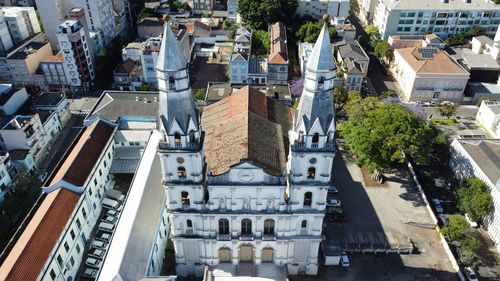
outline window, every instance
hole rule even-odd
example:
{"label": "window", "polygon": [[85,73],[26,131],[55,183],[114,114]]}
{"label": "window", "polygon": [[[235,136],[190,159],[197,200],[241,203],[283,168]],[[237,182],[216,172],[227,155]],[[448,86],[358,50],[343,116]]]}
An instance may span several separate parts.
{"label": "window", "polygon": [[226,219],[220,219],[219,222],[219,235],[229,235],[229,221]]}
{"label": "window", "polygon": [[195,143],[195,135],[193,130],[192,129],[189,133],[189,142],[191,143]]}
{"label": "window", "polygon": [[303,220],[301,223],[301,228],[306,228],[307,226],[307,220]]}
{"label": "window", "polygon": [[312,143],[317,144],[319,139],[319,133],[314,133],[312,139]]}
{"label": "window", "polygon": [[75,263],[73,256],[70,257],[70,262],[73,267]]}
{"label": "window", "polygon": [[69,250],[69,246],[67,242],[64,243],[64,248],[67,253]]}
{"label": "window", "polygon": [[274,235],[274,220],[270,219],[268,219],[264,221],[264,235]]}
{"label": "window", "polygon": [[50,274],[51,279],[54,280],[56,277],[56,275],[53,269],[51,269]]}
{"label": "window", "polygon": [[188,205],[190,204],[189,193],[184,191],[182,192],[181,193],[181,201],[183,205]]}
{"label": "window", "polygon": [[324,77],[320,77],[319,81],[318,79],[317,90],[319,90],[317,91],[322,90],[324,83],[324,79],[325,81]]}
{"label": "window", "polygon": [[300,131],[299,134],[298,142],[300,143],[304,143],[304,132],[302,131]]}
{"label": "window", "polygon": [[75,246],[77,253],[80,253],[80,248],[79,244],[76,244],[76,248]]}
{"label": "window", "polygon": [[307,174],[307,178],[310,179],[314,179],[315,177],[315,169],[314,167],[310,167],[308,170]]}
{"label": "window", "polygon": [[312,192],[306,192],[304,195],[303,205],[306,206],[311,206],[312,202]]}
{"label": "window", "polygon": [[169,89],[174,89],[175,91],[175,80],[173,76],[169,76],[168,80],[169,82]]}
{"label": "window", "polygon": [[98,184],[97,183],[97,179],[94,179],[94,185],[97,186]]}
{"label": "window", "polygon": [[192,222],[189,218],[186,223],[186,224],[188,228],[192,228],[193,227]]}
{"label": "window", "polygon": [[71,229],[70,233],[72,240],[74,240],[76,236],[75,235],[74,231],[72,230]]}
{"label": "window", "polygon": [[185,178],[186,176],[186,172],[185,168],[181,166],[182,167],[178,167],[177,171],[179,179],[180,178]]}
{"label": "window", "polygon": [[176,132],[174,135],[174,140],[176,145],[180,145],[181,143],[181,137],[180,133]]}
{"label": "window", "polygon": [[244,235],[251,235],[252,233],[252,223],[250,219],[243,219],[241,222],[241,234]]}
{"label": "window", "polygon": [[79,219],[77,219],[76,222],[78,229],[81,230],[81,223]]}
{"label": "window", "polygon": [[82,214],[85,219],[87,216],[87,214],[85,208],[82,208]]}
{"label": "window", "polygon": [[62,268],[63,264],[63,261],[60,255],[57,256],[57,261],[60,267],[61,266]]}

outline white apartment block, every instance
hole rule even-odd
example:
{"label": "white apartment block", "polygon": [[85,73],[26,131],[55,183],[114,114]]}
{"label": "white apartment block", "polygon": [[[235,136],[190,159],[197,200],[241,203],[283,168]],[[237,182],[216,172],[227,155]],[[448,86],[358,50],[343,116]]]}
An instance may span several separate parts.
{"label": "white apartment block", "polygon": [[239,23],[241,19],[240,20],[240,16],[238,12],[238,8],[239,4],[238,5],[238,0],[228,0],[227,3],[227,20],[234,23]]}
{"label": "white apartment block", "polygon": [[378,4],[378,0],[358,0],[359,10],[360,10],[359,15],[360,19],[366,24],[370,23],[373,19],[374,12],[377,4]]}
{"label": "white apartment block", "polygon": [[197,14],[206,13],[204,14],[209,14],[211,13],[213,9],[215,4],[215,0],[192,0],[192,7],[193,13]]}
{"label": "white apartment block", "polygon": [[476,120],[493,138],[500,139],[500,102],[496,101],[483,100],[479,108],[478,112],[476,116]]}
{"label": "white apartment block", "polygon": [[0,268],[0,280],[46,281],[61,280],[75,280],[84,252],[84,248],[99,217],[102,206],[101,202],[107,190],[111,189],[113,182],[109,173],[114,151],[114,144],[113,137],[117,126],[98,119],[87,127],[72,150],[66,157],[49,180],[43,191],[46,195],[32,218]]}
{"label": "white apartment block", "polygon": [[394,76],[401,90],[402,98],[406,101],[447,101],[459,103],[463,100],[463,92],[469,78],[469,73],[464,69],[444,51],[435,47],[413,47],[411,48],[398,49],[394,51],[394,64],[393,68]]}
{"label": "white apartment block", "polygon": [[14,45],[14,42],[13,42],[9,32],[9,29],[5,20],[5,18],[2,12],[0,12],[0,53],[4,53],[11,49]]}
{"label": "white apartment block", "polygon": [[446,38],[451,35],[459,33],[463,33],[477,25],[479,25],[486,30],[486,34],[492,37],[494,36],[500,23],[500,5],[488,0],[457,0],[453,1],[445,0],[378,0],[373,19],[373,24],[377,26],[383,39],[387,39],[388,36],[399,34],[418,34],[433,33],[442,38]]}
{"label": "white apartment block", "polygon": [[8,152],[0,151],[0,204],[2,203],[5,198],[5,197],[9,191],[9,189],[16,174],[15,168],[10,158],[10,156]]}
{"label": "white apartment block", "polygon": [[28,94],[25,88],[13,88],[11,84],[0,84],[0,115],[12,115],[18,112],[18,111],[25,103],[29,98]]}
{"label": "white apartment block", "polygon": [[500,250],[500,166],[498,161],[500,153],[500,139],[455,139],[451,145],[451,150],[450,167],[460,181],[470,178],[477,178],[483,180],[490,189],[493,201],[494,209],[492,213],[484,219],[484,225],[489,235],[495,244],[497,250]]}
{"label": "white apartment block", "polygon": [[74,7],[72,1],[58,0],[35,0],[36,4],[44,31],[50,43],[53,50],[59,50],[59,45],[57,35],[59,24],[65,20],[69,14],[69,11]]}
{"label": "white apartment block", "polygon": [[23,116],[19,115],[12,117],[7,116],[3,118],[8,122],[1,124],[3,125],[0,130],[0,140],[3,149],[8,151],[20,149],[29,150],[34,157],[37,163],[43,159],[44,153],[44,148],[46,147],[44,127],[38,114],[33,114],[35,115]]}
{"label": "white apartment block", "polygon": [[66,77],[69,85],[73,87],[86,86],[95,78],[94,69],[89,48],[89,42],[81,25],[78,21],[72,20],[67,20],[59,25],[57,36],[62,53],[64,57],[64,69],[66,72]]}
{"label": "white apartment block", "polygon": [[12,38],[15,45],[21,42],[27,38],[42,31],[41,30],[36,14],[34,7],[2,7],[1,10],[3,12],[5,20],[7,24]]}
{"label": "white apartment block", "polygon": [[297,15],[302,16],[308,15],[314,18],[319,19],[325,14],[331,15],[331,18],[338,17],[348,17],[350,7],[349,0],[298,0],[298,6],[296,12]]}
{"label": "white apartment block", "polygon": [[33,102],[34,109],[42,111],[52,112],[56,112],[61,123],[63,125],[67,123],[71,116],[71,113],[69,107],[69,102],[64,93],[65,92],[44,92],[39,95],[36,98]]}
{"label": "white apartment block", "polygon": [[55,112],[40,111],[36,113],[40,116],[45,133],[44,138],[44,142],[49,146],[50,146],[62,130],[62,125],[57,113]]}

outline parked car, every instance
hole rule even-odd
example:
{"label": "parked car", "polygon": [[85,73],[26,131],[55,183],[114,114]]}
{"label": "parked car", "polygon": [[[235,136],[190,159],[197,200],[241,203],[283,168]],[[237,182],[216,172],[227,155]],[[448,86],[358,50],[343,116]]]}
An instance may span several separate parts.
{"label": "parked car", "polygon": [[328,192],[329,193],[334,193],[334,194],[338,193],[338,190],[336,186],[332,185],[330,187],[329,185]]}
{"label": "parked car", "polygon": [[90,279],[95,279],[97,276],[98,271],[97,269],[89,268],[85,268],[84,272],[81,274],[83,277],[92,278]]}
{"label": "parked car", "polygon": [[102,248],[106,248],[107,244],[107,243],[102,241],[94,240],[92,243],[92,247],[104,249]]}
{"label": "parked car", "polygon": [[341,260],[340,262],[342,267],[350,267],[350,262],[348,257],[345,251],[344,253],[343,251],[342,255]]}
{"label": "parked car", "polygon": [[473,221],[468,214],[469,213],[465,213],[465,217],[470,226],[474,228],[477,228],[478,226],[477,222]]}
{"label": "parked car", "polygon": [[48,173],[46,172],[42,172],[44,173],[39,174],[37,178],[37,181],[42,182],[46,180],[48,175]]}
{"label": "parked car", "polygon": [[100,267],[101,261],[100,259],[92,258],[87,258],[85,264],[88,266],[98,268]]}
{"label": "parked car", "polygon": [[445,212],[444,211],[442,207],[441,203],[439,199],[434,198],[433,200],[432,198],[432,201],[434,205],[436,212],[441,213]]}
{"label": "parked car", "polygon": [[327,208],[327,213],[330,214],[342,214],[343,212],[342,208],[341,207],[337,207],[329,206]]}
{"label": "parked car", "polygon": [[89,256],[91,257],[100,258],[102,259],[105,253],[105,250],[101,249],[93,248],[91,248],[88,253]]}
{"label": "parked car", "polygon": [[478,281],[477,275],[476,274],[474,270],[470,267],[465,267],[465,274],[468,280],[471,281]]}
{"label": "parked car", "polygon": [[117,220],[117,218],[113,216],[105,216],[100,220],[103,222],[114,224]]}
{"label": "parked car", "polygon": [[118,201],[107,198],[104,198],[102,202],[103,209],[104,208],[109,209],[116,210],[120,211],[122,206],[121,205]]}
{"label": "parked car", "polygon": [[111,234],[103,232],[102,232],[94,237],[96,238],[94,239],[106,242],[109,242],[111,237]]}
{"label": "parked car", "polygon": [[107,232],[113,232],[113,231],[115,227],[115,226],[116,225],[105,222],[100,222],[98,226],[98,228],[100,231]]}
{"label": "parked car", "polygon": [[117,217],[119,213],[117,210],[113,210],[111,209],[107,211],[106,214],[108,216],[112,216]]}
{"label": "parked car", "polygon": [[326,205],[330,207],[341,207],[341,201],[337,199],[333,198],[328,198],[326,202]]}

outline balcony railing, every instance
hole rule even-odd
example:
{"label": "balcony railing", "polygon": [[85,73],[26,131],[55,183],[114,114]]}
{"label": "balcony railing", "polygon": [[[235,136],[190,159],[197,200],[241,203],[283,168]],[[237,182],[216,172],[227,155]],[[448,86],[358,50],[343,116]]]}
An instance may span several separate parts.
{"label": "balcony railing", "polygon": [[264,241],[272,241],[276,240],[276,235],[274,234],[263,234],[262,239]]}
{"label": "balcony railing", "polygon": [[217,234],[217,240],[222,241],[230,241],[231,239],[231,235],[229,234]]}
{"label": "balcony railing", "polygon": [[254,234],[242,234],[239,238],[240,241],[252,241],[256,238],[252,235]]}

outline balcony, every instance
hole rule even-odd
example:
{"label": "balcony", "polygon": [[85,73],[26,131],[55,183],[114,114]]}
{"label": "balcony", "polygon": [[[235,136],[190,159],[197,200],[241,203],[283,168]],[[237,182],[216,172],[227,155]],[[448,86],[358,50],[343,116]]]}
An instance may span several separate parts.
{"label": "balcony", "polygon": [[229,234],[217,234],[217,240],[220,241],[230,241],[231,239],[231,235]]}
{"label": "balcony", "polygon": [[254,238],[253,234],[242,234],[239,238],[240,241],[254,241],[255,237]]}
{"label": "balcony", "polygon": [[263,234],[262,239],[262,241],[275,241],[277,237],[276,238],[276,234],[272,233],[274,234]]}

